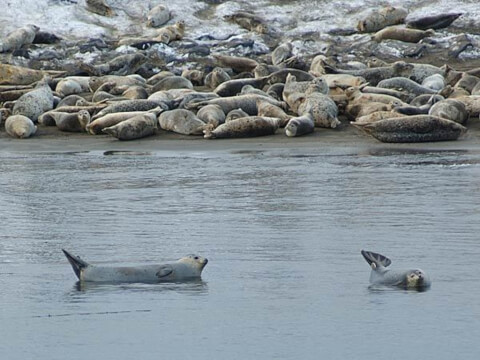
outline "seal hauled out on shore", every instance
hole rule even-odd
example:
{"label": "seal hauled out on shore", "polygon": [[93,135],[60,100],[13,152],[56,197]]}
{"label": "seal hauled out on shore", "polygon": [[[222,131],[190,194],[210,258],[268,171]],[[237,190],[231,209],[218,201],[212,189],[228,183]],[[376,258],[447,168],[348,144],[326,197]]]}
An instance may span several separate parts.
{"label": "seal hauled out on shore", "polygon": [[420,269],[396,270],[391,270],[387,268],[391,263],[390,259],[380,254],[368,251],[362,250],[361,253],[372,269],[370,279],[371,284],[376,285],[382,285],[399,287],[407,289],[427,289],[431,284],[429,277]]}
{"label": "seal hauled out on shore", "polygon": [[174,281],[182,281],[196,279],[200,278],[202,271],[208,262],[208,259],[195,255],[189,255],[171,263],[152,265],[144,265],[132,267],[128,266],[117,267],[109,266],[99,266],[88,263],[78,257],[71,254],[67,251],[62,249],[73,269],[76,275],[80,281],[89,282],[119,283],[134,282],[152,283]]}

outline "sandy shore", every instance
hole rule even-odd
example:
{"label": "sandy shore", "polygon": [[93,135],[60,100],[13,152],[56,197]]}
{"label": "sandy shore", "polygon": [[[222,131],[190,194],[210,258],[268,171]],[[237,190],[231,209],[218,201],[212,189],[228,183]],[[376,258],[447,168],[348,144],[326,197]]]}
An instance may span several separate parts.
{"label": "sandy shore", "polygon": [[200,136],[186,136],[160,130],[155,136],[132,141],[120,141],[107,135],[92,135],[80,133],[68,133],[59,131],[56,127],[47,127],[39,126],[36,136],[26,139],[18,139],[10,138],[2,128],[0,132],[0,152],[30,153],[53,152],[110,151],[130,151],[153,152],[168,151],[172,152],[195,151],[243,151],[269,149],[291,149],[297,152],[303,150],[316,149],[326,153],[345,154],[384,149],[427,150],[437,151],[446,150],[462,150],[480,152],[480,119],[471,119],[467,124],[468,132],[459,140],[451,141],[424,143],[396,144],[383,143],[353,127],[344,121],[339,129],[323,129],[317,128],[314,133],[306,136],[293,138],[285,137],[283,128],[278,130],[275,135],[262,137],[234,139],[221,139],[207,140]]}

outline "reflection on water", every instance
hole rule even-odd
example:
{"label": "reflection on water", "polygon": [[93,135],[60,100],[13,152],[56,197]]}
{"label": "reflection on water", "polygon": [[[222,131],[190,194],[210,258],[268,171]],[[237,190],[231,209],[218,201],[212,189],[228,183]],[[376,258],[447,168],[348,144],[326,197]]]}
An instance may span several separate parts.
{"label": "reflection on water", "polygon": [[[0,153],[0,272],[1,302],[0,353],[8,359],[60,359],[73,350],[87,357],[157,359],[160,352],[164,357],[206,359],[300,359],[371,359],[373,347],[376,352],[395,354],[401,359],[434,358],[473,358],[480,350],[477,344],[480,330],[475,320],[480,316],[479,296],[480,204],[476,195],[480,189],[480,153],[459,150],[439,151],[395,149],[353,152],[316,149],[276,149],[259,151],[151,153],[102,152],[21,155]],[[163,263],[197,252],[210,259],[200,282],[143,284],[78,284],[60,249],[69,249],[94,263]],[[370,270],[358,253],[363,247],[391,255],[394,264],[423,268],[432,278],[433,286],[427,293],[369,286]]]}
{"label": "reflection on water", "polygon": [[173,291],[184,294],[206,294],[208,290],[207,283],[199,279],[193,279],[180,282],[143,283],[98,283],[77,281],[74,286],[72,296],[76,296],[78,292],[84,293],[101,292],[120,292],[124,291],[139,292],[168,291]]}

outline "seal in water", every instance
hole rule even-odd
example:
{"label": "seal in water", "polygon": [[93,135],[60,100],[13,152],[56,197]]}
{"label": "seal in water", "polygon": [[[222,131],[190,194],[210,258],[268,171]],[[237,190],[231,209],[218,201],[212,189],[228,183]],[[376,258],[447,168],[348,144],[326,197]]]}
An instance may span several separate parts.
{"label": "seal in water", "polygon": [[391,270],[386,268],[392,263],[390,259],[380,254],[368,251],[362,250],[361,253],[372,269],[370,277],[370,283],[376,285],[394,286],[409,289],[427,289],[431,284],[429,277],[420,269],[396,270]]}
{"label": "seal in water", "polygon": [[150,283],[174,281],[182,281],[196,279],[200,278],[203,269],[208,262],[207,259],[197,255],[189,255],[178,260],[176,262],[156,265],[145,265],[130,267],[124,266],[120,267],[106,266],[99,266],[88,263],[78,257],[71,254],[68,251],[61,249],[67,258],[79,280],[86,282],[101,282],[112,283],[137,282]]}

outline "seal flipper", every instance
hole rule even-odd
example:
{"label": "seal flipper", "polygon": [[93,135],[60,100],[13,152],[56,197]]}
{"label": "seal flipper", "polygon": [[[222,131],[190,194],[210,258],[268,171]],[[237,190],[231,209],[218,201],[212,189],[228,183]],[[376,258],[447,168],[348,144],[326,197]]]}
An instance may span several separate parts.
{"label": "seal flipper", "polygon": [[73,255],[66,251],[67,250],[62,249],[63,252],[67,258],[79,280],[80,278],[81,270],[89,266],[89,264],[78,257]]}
{"label": "seal flipper", "polygon": [[159,278],[161,278],[169,275],[172,274],[173,270],[171,266],[169,265],[162,265],[156,273],[155,275]]}
{"label": "seal flipper", "polygon": [[368,251],[362,250],[361,249],[361,253],[370,266],[372,266],[372,262],[376,267],[379,265],[384,266],[382,267],[387,267],[391,264],[391,260],[388,258],[380,254]]}

